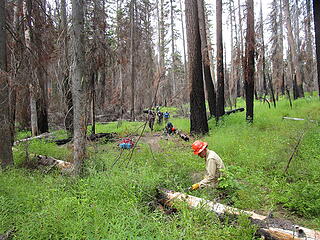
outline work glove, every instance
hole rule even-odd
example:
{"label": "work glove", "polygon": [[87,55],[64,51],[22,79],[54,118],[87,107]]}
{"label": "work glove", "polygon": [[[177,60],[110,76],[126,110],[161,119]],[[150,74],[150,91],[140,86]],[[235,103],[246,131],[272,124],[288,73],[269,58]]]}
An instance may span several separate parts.
{"label": "work glove", "polygon": [[200,186],[199,183],[195,183],[197,184],[193,184],[191,188],[192,190],[196,190],[199,189]]}

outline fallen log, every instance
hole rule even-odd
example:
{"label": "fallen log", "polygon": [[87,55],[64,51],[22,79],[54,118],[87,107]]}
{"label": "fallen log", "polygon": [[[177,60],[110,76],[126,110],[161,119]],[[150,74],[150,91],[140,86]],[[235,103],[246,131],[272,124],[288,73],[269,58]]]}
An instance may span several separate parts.
{"label": "fallen log", "polygon": [[248,215],[253,224],[257,225],[259,228],[257,232],[258,235],[264,237],[264,239],[273,240],[313,240],[320,239],[320,231],[310,229],[299,226],[292,223],[290,221],[272,218],[265,216],[249,211],[242,210],[217,203],[190,195],[165,189],[159,189],[159,193],[163,199],[162,198],[162,203],[172,208],[174,201],[182,201],[188,203],[189,207],[195,208],[200,207],[209,211],[212,211],[221,216],[225,214],[238,215],[243,214]]}
{"label": "fallen log", "polygon": [[73,165],[72,163],[50,157],[42,155],[36,155],[37,163],[40,165],[47,166],[51,166],[51,167],[55,166],[62,170],[65,169],[70,169]]}
{"label": "fallen log", "polygon": [[2,234],[0,234],[0,240],[8,240],[12,238],[13,237],[13,233],[17,230],[13,229],[12,230],[8,230],[6,233]]}
{"label": "fallen log", "polygon": [[238,108],[236,109],[225,111],[225,115],[230,115],[231,113],[242,112],[244,111],[244,108]]}
{"label": "fallen log", "polygon": [[63,145],[69,142],[74,138],[70,137],[69,138],[57,140],[52,141],[58,145]]}
{"label": "fallen log", "polygon": [[187,134],[179,133],[180,138],[183,139],[183,140],[188,142],[190,140],[189,136],[185,135]]}
{"label": "fallen log", "polygon": [[[94,141],[95,141],[101,138],[106,138],[107,141],[110,141],[115,138],[116,133],[98,133],[96,134],[92,134],[89,136],[87,136],[87,140]],[[54,140],[52,141],[58,145],[63,145],[73,140],[73,139],[74,138],[70,137],[69,138],[57,140]]]}
{"label": "fallen log", "polygon": [[283,119],[290,120],[300,121],[304,121],[317,122],[316,120],[311,120],[300,118],[287,117],[283,117]]}
{"label": "fallen log", "polygon": [[179,136],[179,137],[185,141],[189,141],[190,139],[188,135],[183,133],[184,132],[182,132],[178,130],[176,132]]}
{"label": "fallen log", "polygon": [[42,134],[37,136],[31,137],[30,137],[16,141],[13,143],[14,146],[22,142],[25,142],[30,141],[36,139],[47,138],[53,134],[51,133],[44,133]]}
{"label": "fallen log", "polygon": [[109,140],[113,139],[115,137],[116,133],[98,133],[94,134],[91,134],[91,135],[87,137],[90,141],[94,141],[101,138],[107,138]]}

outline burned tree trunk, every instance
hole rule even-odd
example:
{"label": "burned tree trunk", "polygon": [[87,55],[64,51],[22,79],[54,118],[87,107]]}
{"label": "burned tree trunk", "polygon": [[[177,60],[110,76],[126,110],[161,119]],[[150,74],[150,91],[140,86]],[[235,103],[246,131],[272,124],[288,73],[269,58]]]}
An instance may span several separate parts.
{"label": "burned tree trunk", "polygon": [[209,107],[211,117],[216,115],[216,96],[212,78],[210,68],[210,63],[207,40],[206,27],[205,19],[204,4],[204,0],[198,0],[198,6],[199,24],[201,41],[202,63],[203,70],[205,83],[206,85],[207,96]]}
{"label": "burned tree trunk", "polygon": [[62,70],[63,78],[63,89],[65,100],[65,101],[67,108],[65,115],[65,122],[64,120],[65,127],[69,134],[73,135],[73,106],[72,97],[71,82],[69,74],[69,57],[68,36],[67,17],[66,0],[61,0],[61,21],[63,36],[63,43],[64,57]]}
{"label": "burned tree trunk", "polygon": [[320,1],[316,0],[313,0],[313,11],[314,17],[315,33],[316,51],[317,70],[318,88],[318,94],[320,98]]}
{"label": "burned tree trunk", "polygon": [[95,85],[96,74],[94,73],[92,73],[91,80],[91,112],[91,133],[93,136],[96,132],[95,128],[96,124],[95,109],[95,100],[96,96]]}
{"label": "burned tree trunk", "polygon": [[247,27],[246,44],[245,67],[245,80],[246,102],[246,120],[249,122],[253,122],[253,118],[254,92],[254,52],[255,44],[254,21],[254,17],[253,0],[247,0]]}
{"label": "burned tree trunk", "polygon": [[204,88],[203,83],[202,65],[201,46],[198,15],[197,2],[193,0],[185,0],[186,18],[187,37],[188,55],[188,75],[189,81],[191,85],[190,98],[190,121],[191,125],[190,130],[191,133],[200,134],[204,134],[208,132],[208,127],[205,104]]}
{"label": "burned tree trunk", "polygon": [[27,58],[28,52],[25,47],[26,43],[25,34],[25,23],[26,17],[23,10],[23,0],[18,0],[15,7],[14,25],[17,35],[17,39],[15,43],[15,47],[14,51],[16,56],[15,57],[17,62],[14,67],[15,75],[16,76],[15,80],[18,85],[16,88],[16,120],[17,126],[21,129],[25,130],[30,129],[30,117],[29,80],[29,75],[27,75]]}
{"label": "burned tree trunk", "polygon": [[131,121],[135,121],[135,52],[134,48],[135,42],[134,43],[135,31],[135,0],[131,0],[130,7],[130,32],[130,56],[131,76],[131,104],[130,115]]}
{"label": "burned tree trunk", "polygon": [[46,66],[47,54],[45,50],[44,40],[44,36],[46,24],[46,0],[39,0],[41,1],[32,2],[32,13],[33,20],[32,25],[33,37],[32,42],[33,46],[33,50],[36,57],[35,74],[35,78],[36,84],[38,89],[36,97],[37,120],[38,130],[40,134],[44,133],[49,131],[48,118],[48,79],[46,71]]}
{"label": "burned tree trunk", "polygon": [[85,61],[84,38],[84,0],[72,0],[72,16],[73,28],[72,45],[73,49],[72,82],[73,95],[74,111],[74,157],[74,175],[80,174],[85,156],[86,150],[86,98],[85,100],[86,92],[86,88],[87,82],[85,72]]}
{"label": "burned tree trunk", "polygon": [[285,15],[285,19],[288,37],[288,43],[290,47],[290,53],[292,58],[294,69],[294,73],[296,77],[296,84],[297,84],[296,88],[297,94],[296,98],[299,98],[304,97],[303,84],[302,76],[299,62],[299,58],[297,49],[297,45],[295,40],[293,36],[293,32],[292,27],[290,15],[289,2],[289,0],[284,0],[283,2],[283,6]]}
{"label": "burned tree trunk", "polygon": [[222,29],[222,0],[216,0],[216,20],[217,24],[216,33],[217,55],[217,60],[216,58],[217,64],[217,111],[216,118],[219,119],[219,117],[223,116],[225,112],[224,108],[225,104],[224,93],[224,77],[223,56],[223,50]]}
{"label": "burned tree trunk", "polygon": [[172,64],[171,71],[172,77],[171,81],[172,91],[172,96],[175,96],[176,94],[176,61],[175,44],[175,40],[174,23],[174,13],[173,0],[170,0],[170,4],[171,22],[171,54]]}
{"label": "burned tree trunk", "polygon": [[0,130],[0,155],[1,167],[4,168],[8,166],[13,164],[12,151],[11,145],[12,143],[11,124],[10,120],[9,101],[9,77],[7,73],[7,66],[6,35],[6,29],[5,25],[6,25],[5,9],[6,1],[0,1],[0,101],[1,105],[0,110],[0,123],[1,121]]}

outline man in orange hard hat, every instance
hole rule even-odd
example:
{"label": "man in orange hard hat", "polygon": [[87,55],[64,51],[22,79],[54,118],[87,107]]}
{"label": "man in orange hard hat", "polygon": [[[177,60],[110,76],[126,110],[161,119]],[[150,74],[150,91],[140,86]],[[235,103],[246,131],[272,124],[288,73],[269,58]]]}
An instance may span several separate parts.
{"label": "man in orange hard hat", "polygon": [[192,144],[192,148],[195,154],[202,158],[206,158],[206,168],[207,174],[204,178],[204,179],[197,183],[193,184],[191,188],[192,190],[196,190],[202,187],[209,186],[215,187],[221,174],[220,170],[225,168],[224,164],[222,160],[218,155],[218,154],[213,151],[208,149],[208,143],[197,140]]}

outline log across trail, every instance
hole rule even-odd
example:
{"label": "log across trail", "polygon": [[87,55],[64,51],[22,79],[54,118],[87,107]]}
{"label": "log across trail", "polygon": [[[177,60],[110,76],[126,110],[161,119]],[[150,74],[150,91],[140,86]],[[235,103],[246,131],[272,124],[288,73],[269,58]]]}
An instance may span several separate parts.
{"label": "log across trail", "polygon": [[269,240],[320,240],[320,231],[310,229],[306,228],[296,225],[289,221],[280,219],[272,218],[262,215],[260,215],[250,211],[246,211],[224,205],[190,195],[165,189],[159,189],[161,204],[171,207],[174,201],[182,201],[188,203],[189,206],[193,208],[201,207],[203,209],[214,212],[220,216],[224,214],[237,215],[243,214],[248,215],[251,222],[259,227],[257,234]]}
{"label": "log across trail", "polygon": [[49,133],[47,132],[45,133],[44,133],[40,135],[32,137],[28,137],[24,139],[18,140],[13,143],[14,146],[20,143],[25,142],[26,142],[36,139],[48,138],[52,136],[53,133]]}

